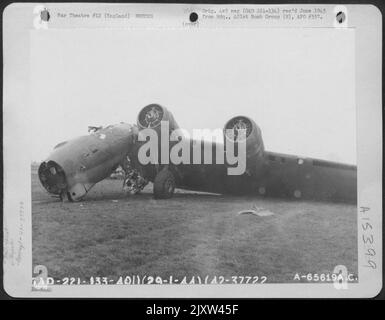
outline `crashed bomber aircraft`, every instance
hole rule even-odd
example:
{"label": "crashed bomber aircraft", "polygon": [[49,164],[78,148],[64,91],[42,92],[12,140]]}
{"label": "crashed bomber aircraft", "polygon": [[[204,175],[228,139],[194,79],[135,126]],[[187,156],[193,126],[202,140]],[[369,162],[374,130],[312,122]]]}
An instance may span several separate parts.
{"label": "crashed bomber aircraft", "polygon": [[246,172],[241,175],[227,175],[228,164],[216,164],[215,157],[216,151],[212,155],[214,164],[188,164],[170,165],[152,164],[142,165],[138,160],[138,151],[143,142],[137,141],[139,131],[146,128],[156,129],[159,135],[161,121],[168,121],[170,131],[179,128],[170,111],[157,104],[150,104],[140,111],[136,125],[122,123],[101,128],[95,128],[91,134],[60,143],[54,149],[50,156],[40,166],[38,172],[40,182],[49,193],[72,201],[81,200],[96,183],[108,177],[120,166],[125,170],[125,184],[129,184],[130,177],[135,176],[145,181],[135,191],[140,191],[148,181],[153,182],[154,198],[171,198],[176,187],[191,190],[227,194],[258,195],[332,201],[357,202],[357,170],[356,166],[315,159],[294,156],[265,151],[260,129],[253,120],[243,116],[234,117],[225,124],[225,129],[246,129]]}

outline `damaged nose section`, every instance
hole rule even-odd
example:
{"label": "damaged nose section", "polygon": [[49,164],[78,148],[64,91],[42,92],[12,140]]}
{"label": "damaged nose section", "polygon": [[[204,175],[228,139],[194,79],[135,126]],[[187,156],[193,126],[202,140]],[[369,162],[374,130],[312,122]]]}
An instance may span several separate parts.
{"label": "damaged nose section", "polygon": [[65,173],[61,166],[54,161],[50,161],[46,162],[42,162],[38,169],[38,173],[39,179],[44,188],[50,193],[56,195],[60,196],[67,191],[67,181]]}
{"label": "damaged nose section", "polygon": [[76,201],[81,200],[86,194],[93,184],[86,184],[72,181],[72,183],[68,183],[66,173],[62,167],[55,161],[50,160],[44,162],[39,166],[38,173],[39,179],[44,188],[51,194],[58,196],[61,200]]}

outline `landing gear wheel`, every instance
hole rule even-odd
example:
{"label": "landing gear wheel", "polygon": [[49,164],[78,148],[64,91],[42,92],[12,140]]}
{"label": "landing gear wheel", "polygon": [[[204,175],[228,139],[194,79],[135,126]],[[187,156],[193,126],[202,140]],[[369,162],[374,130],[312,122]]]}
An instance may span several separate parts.
{"label": "landing gear wheel", "polygon": [[71,195],[70,192],[67,192],[67,198],[69,202],[74,202],[74,200]]}
{"label": "landing gear wheel", "polygon": [[173,174],[169,169],[165,168],[159,172],[155,178],[154,183],[154,187],[153,191],[154,193],[154,197],[157,199],[167,199],[172,197],[175,189],[176,184],[175,179]]}

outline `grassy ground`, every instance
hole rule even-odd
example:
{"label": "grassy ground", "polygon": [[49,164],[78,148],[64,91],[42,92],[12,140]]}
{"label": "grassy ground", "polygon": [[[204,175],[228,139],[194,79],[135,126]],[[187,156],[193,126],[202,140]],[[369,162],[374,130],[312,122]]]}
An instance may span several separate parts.
{"label": "grassy ground", "polygon": [[[42,264],[47,266],[49,275],[56,278],[102,276],[115,279],[119,276],[134,275],[172,276],[181,278],[185,276],[214,276],[255,275],[268,277],[268,282],[292,282],[295,273],[331,273],[336,265],[345,265],[351,273],[357,274],[356,208],[352,205],[228,196],[201,194],[179,191],[171,200],[153,200],[150,186],[140,195],[128,197],[121,194],[121,180],[106,180],[96,185],[84,201],[75,203],[62,203],[50,197],[39,184],[37,175],[32,173],[33,265]],[[273,216],[237,215],[238,211],[255,206],[274,212]]]}

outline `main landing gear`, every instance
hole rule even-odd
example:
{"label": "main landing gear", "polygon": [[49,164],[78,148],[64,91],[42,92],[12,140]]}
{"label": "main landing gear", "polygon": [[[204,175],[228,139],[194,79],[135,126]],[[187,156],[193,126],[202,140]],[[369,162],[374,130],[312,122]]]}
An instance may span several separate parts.
{"label": "main landing gear", "polygon": [[166,166],[159,171],[154,180],[154,189],[153,187],[154,198],[159,199],[167,199],[172,197],[174,193],[176,185],[176,181],[173,172]]}

